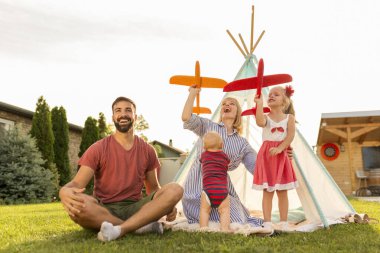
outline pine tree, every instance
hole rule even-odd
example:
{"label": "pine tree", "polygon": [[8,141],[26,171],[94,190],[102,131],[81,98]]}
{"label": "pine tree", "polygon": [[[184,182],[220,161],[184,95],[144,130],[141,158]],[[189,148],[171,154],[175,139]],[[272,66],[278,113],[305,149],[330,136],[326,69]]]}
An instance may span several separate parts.
{"label": "pine tree", "polygon": [[[99,129],[97,125],[97,120],[91,117],[88,117],[85,122],[85,124],[84,128],[82,132],[82,138],[80,146],[80,150],[78,154],[80,158],[88,148],[99,139]],[[93,178],[89,183],[86,188],[86,193],[88,194],[92,194],[93,190],[93,183],[94,185]]]}
{"label": "pine tree", "polygon": [[36,110],[33,116],[32,123],[31,136],[35,138],[37,146],[42,155],[42,157],[45,161],[44,168],[48,169],[52,172],[55,177],[55,181],[58,190],[58,174],[57,169],[54,163],[54,137],[52,128],[51,115],[49,107],[42,95],[38,100],[36,106]]}
{"label": "pine tree", "polygon": [[69,126],[67,120],[66,113],[65,109],[61,106],[62,107],[54,107],[51,112],[52,124],[52,128],[55,141],[54,142],[54,149],[55,159],[54,161],[57,167],[59,175],[59,185],[62,186],[69,182],[71,179],[71,173],[69,155],[68,153],[69,149]]}
{"label": "pine tree", "polygon": [[99,136],[99,129],[97,125],[97,120],[91,117],[88,117],[85,122],[85,124],[84,128],[82,132],[82,138],[80,146],[80,150],[78,154],[80,158],[88,148],[89,147],[98,140],[100,139]]}
{"label": "pine tree", "polygon": [[107,132],[107,126],[106,119],[104,113],[100,112],[99,115],[98,122],[99,134],[99,138],[101,139],[108,135]]}
{"label": "pine tree", "polygon": [[27,203],[50,202],[55,191],[54,176],[51,171],[44,168],[45,161],[43,160],[40,152],[36,146],[35,140],[28,135],[21,135],[20,131],[16,127],[8,131],[2,131],[0,134],[0,204],[16,204]]}

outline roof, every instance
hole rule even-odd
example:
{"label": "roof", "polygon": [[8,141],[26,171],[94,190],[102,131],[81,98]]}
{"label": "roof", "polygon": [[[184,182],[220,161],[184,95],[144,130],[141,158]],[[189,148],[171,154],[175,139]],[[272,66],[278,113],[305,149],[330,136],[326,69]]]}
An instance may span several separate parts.
{"label": "roof", "polygon": [[186,152],[172,146],[170,146],[159,141],[155,140],[150,143],[153,145],[157,144],[173,151],[174,152],[179,154],[180,155]]}
{"label": "roof", "polygon": [[337,143],[347,142],[348,130],[349,128],[350,130],[351,141],[361,143],[368,141],[375,141],[380,142],[380,110],[376,110],[372,111],[362,111],[348,112],[326,113],[322,113],[321,118],[320,124],[317,144],[320,145],[330,142]]}
{"label": "roof", "polygon": [[362,117],[369,117],[380,116],[380,110],[377,110],[373,111],[364,111],[346,112],[328,113],[322,113],[321,119],[333,118],[343,118]]}
{"label": "roof", "polygon": [[[26,118],[33,119],[34,112],[12,105],[5,103],[0,101],[0,110],[15,114]],[[81,132],[83,131],[83,127],[69,123],[68,122],[69,128],[69,129],[73,131]]]}

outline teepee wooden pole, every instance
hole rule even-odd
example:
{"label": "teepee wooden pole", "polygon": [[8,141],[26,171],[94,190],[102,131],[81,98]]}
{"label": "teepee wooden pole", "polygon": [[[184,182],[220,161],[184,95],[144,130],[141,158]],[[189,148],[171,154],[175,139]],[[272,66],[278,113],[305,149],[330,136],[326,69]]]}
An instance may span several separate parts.
{"label": "teepee wooden pole", "polygon": [[253,47],[254,31],[254,5],[252,5],[251,23],[251,30],[250,45],[250,54],[254,53],[253,52]]}
{"label": "teepee wooden pole", "polygon": [[233,36],[228,29],[226,30],[228,34],[238,48],[243,55],[245,58],[246,56],[246,55],[242,49]]}
{"label": "teepee wooden pole", "polygon": [[250,53],[253,53],[257,46],[263,36],[265,32],[265,30],[263,31],[262,32],[259,37],[254,46],[252,49],[252,52]]}
{"label": "teepee wooden pole", "polygon": [[243,39],[242,35],[240,33],[238,34],[241,41],[244,49],[246,53],[247,56],[249,54],[249,52]]}

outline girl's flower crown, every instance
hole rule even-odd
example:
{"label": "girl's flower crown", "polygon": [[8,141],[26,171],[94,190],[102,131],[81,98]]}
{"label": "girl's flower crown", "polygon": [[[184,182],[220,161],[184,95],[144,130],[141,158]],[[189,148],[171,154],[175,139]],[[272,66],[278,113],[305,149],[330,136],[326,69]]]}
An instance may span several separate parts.
{"label": "girl's flower crown", "polygon": [[286,96],[290,98],[293,94],[294,92],[294,90],[291,85],[287,85],[285,88],[285,92]]}

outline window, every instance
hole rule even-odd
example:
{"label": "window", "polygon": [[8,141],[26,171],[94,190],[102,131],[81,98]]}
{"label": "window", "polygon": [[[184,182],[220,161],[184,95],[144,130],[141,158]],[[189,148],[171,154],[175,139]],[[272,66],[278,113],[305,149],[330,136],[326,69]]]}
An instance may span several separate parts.
{"label": "window", "polygon": [[5,130],[9,130],[9,129],[13,128],[14,124],[14,122],[12,121],[0,118],[0,128]]}
{"label": "window", "polygon": [[363,165],[365,170],[375,169],[379,169],[380,167],[380,146],[375,146],[377,147],[362,147]]}

